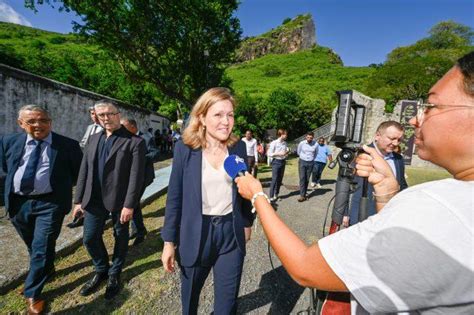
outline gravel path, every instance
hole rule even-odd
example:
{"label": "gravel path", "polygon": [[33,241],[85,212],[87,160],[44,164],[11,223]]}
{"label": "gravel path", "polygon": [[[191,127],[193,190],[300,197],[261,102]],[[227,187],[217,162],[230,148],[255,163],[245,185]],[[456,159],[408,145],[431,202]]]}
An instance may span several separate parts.
{"label": "gravel path", "polygon": [[[292,280],[281,266],[280,261],[272,252],[271,256],[275,270],[272,269],[268,252],[268,244],[261,227],[258,223],[254,228],[251,241],[247,245],[247,252],[239,295],[238,314],[295,314],[307,310],[310,304],[310,295],[309,290],[299,286]],[[308,244],[317,241],[322,235],[322,227],[328,203],[334,193],[335,180],[323,180],[321,189],[309,190],[310,200],[300,203],[296,201],[299,195],[297,175],[287,171],[283,180],[284,184],[280,193],[281,200],[277,204],[279,215],[290,227],[294,231]],[[181,310],[179,283],[179,274],[164,276],[163,281],[167,283],[168,291],[162,293],[155,303],[154,310],[160,314],[179,314]],[[213,309],[213,283],[212,272],[201,292],[199,314],[211,314]],[[270,181],[270,174],[266,173],[260,178],[267,192]]]}

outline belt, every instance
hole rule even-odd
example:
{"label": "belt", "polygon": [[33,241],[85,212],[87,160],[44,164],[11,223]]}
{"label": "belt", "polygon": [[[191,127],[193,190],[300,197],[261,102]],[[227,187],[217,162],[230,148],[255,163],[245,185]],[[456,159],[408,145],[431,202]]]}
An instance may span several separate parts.
{"label": "belt", "polygon": [[21,199],[26,199],[39,200],[53,195],[53,193],[51,192],[49,193],[44,194],[30,195],[22,195],[14,193],[13,192],[13,196],[14,196]]}
{"label": "belt", "polygon": [[232,212],[231,213],[224,215],[218,216],[220,215],[215,216],[207,215],[203,215],[203,219],[210,222],[211,223],[215,226],[216,226],[225,222],[234,220],[233,219]]}

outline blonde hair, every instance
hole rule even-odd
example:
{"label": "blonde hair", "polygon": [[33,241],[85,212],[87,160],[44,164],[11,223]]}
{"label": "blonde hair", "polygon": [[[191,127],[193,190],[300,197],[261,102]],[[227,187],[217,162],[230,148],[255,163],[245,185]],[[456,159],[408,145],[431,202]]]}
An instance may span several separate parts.
{"label": "blonde hair", "polygon": [[[234,109],[235,109],[236,105],[235,99],[227,88],[219,87],[208,89],[204,94],[202,94],[193,107],[190,116],[190,120],[189,124],[184,131],[182,137],[184,145],[185,144],[193,149],[206,148],[207,142],[205,137],[206,131],[200,119],[200,116],[206,116],[209,108],[217,102],[227,100],[231,102]],[[238,142],[239,138],[231,133],[229,137],[226,141],[226,146],[231,146]]]}

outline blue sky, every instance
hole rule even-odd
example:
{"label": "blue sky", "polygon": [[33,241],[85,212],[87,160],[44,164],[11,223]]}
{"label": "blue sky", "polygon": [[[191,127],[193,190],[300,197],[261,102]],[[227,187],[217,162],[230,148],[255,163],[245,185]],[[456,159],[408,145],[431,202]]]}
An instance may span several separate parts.
{"label": "blue sky", "polygon": [[[286,17],[293,17],[299,14],[311,13],[315,21],[317,43],[334,49],[341,57],[346,66],[365,66],[370,64],[383,62],[390,51],[397,47],[409,45],[428,35],[429,29],[438,22],[450,19],[474,28],[474,0],[241,0],[240,8],[236,13],[240,20],[244,36],[254,36],[265,32],[279,25]],[[72,19],[79,20],[71,13],[60,12],[47,6],[41,6],[37,14],[23,7],[24,0],[0,0],[0,21],[8,21],[57,32],[67,33],[72,31],[71,23]]]}

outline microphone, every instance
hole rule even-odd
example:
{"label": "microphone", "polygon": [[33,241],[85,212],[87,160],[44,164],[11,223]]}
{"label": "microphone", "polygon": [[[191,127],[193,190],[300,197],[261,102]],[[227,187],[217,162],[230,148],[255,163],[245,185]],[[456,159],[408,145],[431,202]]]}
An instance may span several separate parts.
{"label": "microphone", "polygon": [[238,176],[244,176],[246,171],[247,171],[247,166],[243,158],[240,157],[236,155],[230,155],[225,159],[224,164],[224,168],[226,172],[232,179],[233,180]]}

